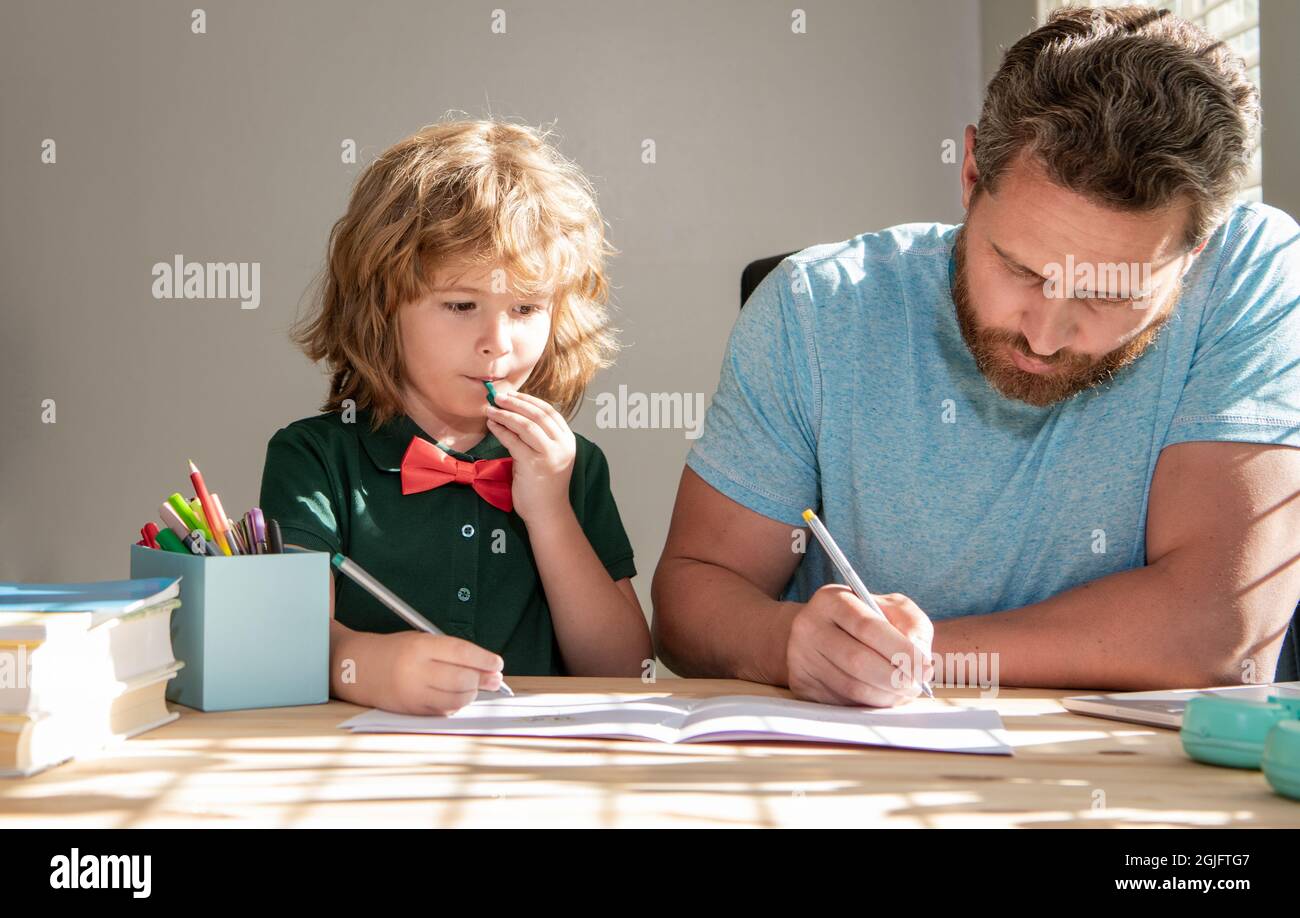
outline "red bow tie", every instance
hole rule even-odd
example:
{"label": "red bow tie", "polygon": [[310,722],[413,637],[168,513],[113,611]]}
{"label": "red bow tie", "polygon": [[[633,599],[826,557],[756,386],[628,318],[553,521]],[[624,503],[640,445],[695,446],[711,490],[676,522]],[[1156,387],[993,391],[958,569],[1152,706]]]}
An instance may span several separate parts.
{"label": "red bow tie", "polygon": [[415,435],[403,458],[400,467],[403,496],[433,489],[453,481],[471,486],[486,502],[506,512],[513,510],[511,490],[513,458],[504,458],[471,462],[456,459],[434,444]]}

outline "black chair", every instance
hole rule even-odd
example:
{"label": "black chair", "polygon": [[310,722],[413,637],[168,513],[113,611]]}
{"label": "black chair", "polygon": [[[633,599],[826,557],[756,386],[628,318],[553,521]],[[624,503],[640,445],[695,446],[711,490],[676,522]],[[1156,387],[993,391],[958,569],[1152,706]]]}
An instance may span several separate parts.
{"label": "black chair", "polygon": [[1286,632],[1273,681],[1300,681],[1300,606],[1299,604]]}
{"label": "black chair", "polygon": [[789,252],[784,254],[760,259],[747,265],[742,272],[741,281],[741,309],[761,281],[787,256],[795,253]]}
{"label": "black chair", "polygon": [[[1273,681],[1300,681],[1300,602],[1298,605],[1285,635]],[[759,259],[750,263],[743,269],[741,277],[741,309],[761,281],[785,258],[795,252],[789,252],[784,254]]]}

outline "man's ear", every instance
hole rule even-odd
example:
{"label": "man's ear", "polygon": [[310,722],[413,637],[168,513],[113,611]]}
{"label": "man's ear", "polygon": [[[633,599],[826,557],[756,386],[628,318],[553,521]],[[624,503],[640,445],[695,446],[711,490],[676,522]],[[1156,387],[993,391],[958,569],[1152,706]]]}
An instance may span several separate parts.
{"label": "man's ear", "polygon": [[961,170],[962,196],[962,205],[964,210],[969,210],[972,192],[978,180],[978,172],[976,167],[974,152],[977,127],[971,123],[965,127],[964,138],[964,151]]}
{"label": "man's ear", "polygon": [[1207,238],[1198,245],[1180,257],[1186,260],[1180,272],[1180,277],[1185,277],[1187,273],[1191,268],[1200,254],[1208,244],[1209,239]]}

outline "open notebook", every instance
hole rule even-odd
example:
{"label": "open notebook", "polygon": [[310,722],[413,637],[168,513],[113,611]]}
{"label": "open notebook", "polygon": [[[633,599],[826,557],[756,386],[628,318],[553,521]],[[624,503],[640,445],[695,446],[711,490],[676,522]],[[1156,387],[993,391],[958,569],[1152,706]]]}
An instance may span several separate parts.
{"label": "open notebook", "polygon": [[510,698],[482,691],[474,703],[448,717],[423,717],[372,710],[353,717],[339,725],[354,732],[621,738],[677,743],[753,740],[824,742],[980,754],[1013,754],[997,711],[936,706],[935,702],[917,701],[900,708],[880,709],[843,707],[774,697],[739,695],[698,698],[659,695],[522,693]]}

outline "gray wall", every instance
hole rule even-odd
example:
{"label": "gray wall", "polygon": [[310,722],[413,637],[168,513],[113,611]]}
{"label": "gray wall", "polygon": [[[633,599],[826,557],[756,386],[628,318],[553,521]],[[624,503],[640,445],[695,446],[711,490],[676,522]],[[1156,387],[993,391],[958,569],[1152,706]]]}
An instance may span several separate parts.
{"label": "gray wall", "polygon": [[1002,55],[1014,42],[1037,26],[1037,0],[980,0],[981,46],[981,65],[982,85],[986,85],[1000,65]]}
{"label": "gray wall", "polygon": [[[340,163],[340,142],[354,137],[366,159],[451,108],[558,124],[564,151],[592,175],[619,255],[611,265],[625,353],[588,391],[714,392],[727,334],[738,313],[738,273],[754,258],[911,220],[960,219],[956,166],[941,163],[940,146],[977,115],[981,58],[978,2],[806,2],[808,33],[793,35],[788,2],[657,0],[653,3],[206,2],[190,3],[5,2],[0,37],[0,155],[5,177],[0,222],[0,580],[85,580],[127,576],[128,545],[168,492],[187,489],[185,459],[196,459],[233,516],[255,501],[266,440],[279,426],[317,410],[324,379],[285,338],[360,166]],[[636,581],[645,607],[689,440],[675,430],[596,430],[591,402],[573,424],[604,447],[641,572]],[[261,262],[261,308],[243,311],[235,301],[154,300],[150,267],[176,253],[196,261]],[[507,7],[507,35],[489,33],[491,8]],[[189,9],[206,8],[207,35],[191,35]],[[658,163],[640,163],[642,139],[656,139]],[[44,138],[57,141],[57,164],[39,161]],[[42,424],[41,400],[55,399],[57,422]]]}
{"label": "gray wall", "polygon": [[1300,219],[1300,134],[1300,55],[1296,52],[1300,43],[1300,4],[1294,0],[1264,0],[1260,4],[1260,88],[1264,127],[1261,140],[1263,200]]}
{"label": "gray wall", "polygon": [[[611,266],[625,353],[589,391],[714,392],[725,339],[737,315],[738,273],[749,260],[905,221],[960,218],[956,167],[940,162],[941,144],[977,117],[982,88],[1008,45],[1034,24],[1035,0],[810,1],[807,35],[790,33],[791,4],[765,0],[531,3],[507,6],[507,34],[490,34],[490,11],[503,3],[208,2],[207,35],[191,35],[188,3],[6,2],[0,14],[0,157],[4,175],[0,238],[0,579],[77,580],[127,576],[127,546],[167,492],[188,489],[183,461],[197,459],[233,514],[255,501],[265,441],[278,426],[316,411],[325,383],[286,338],[356,174],[369,157],[450,109],[556,123],[564,151],[592,175],[619,255]],[[590,403],[573,423],[610,455],[615,492],[637,552],[644,607],[689,440],[676,430],[596,430]],[[1265,201],[1300,214],[1300,92],[1300,3],[1265,0],[1261,14]],[[179,252],[194,261],[256,261],[262,264],[262,304],[247,312],[232,301],[153,300],[151,266]],[[362,164],[340,163],[342,139],[356,139]],[[640,163],[642,139],[656,139],[658,163]],[[57,164],[39,160],[46,137],[57,142]],[[41,423],[43,399],[55,399],[57,423]]]}

